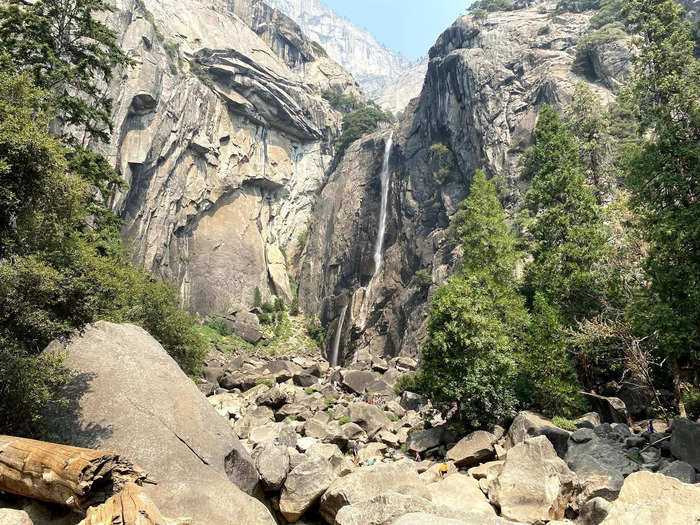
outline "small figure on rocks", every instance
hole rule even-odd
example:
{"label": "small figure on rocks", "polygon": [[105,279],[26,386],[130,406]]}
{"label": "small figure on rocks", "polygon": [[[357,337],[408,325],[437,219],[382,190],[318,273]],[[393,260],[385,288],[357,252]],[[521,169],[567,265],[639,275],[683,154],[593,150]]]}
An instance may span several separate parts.
{"label": "small figure on rocks", "polygon": [[439,471],[441,479],[445,477],[447,473],[448,469],[447,465],[446,463],[442,463],[439,469]]}
{"label": "small figure on rocks", "polygon": [[422,459],[419,452],[416,452],[415,461],[420,463],[421,461],[422,463]]}
{"label": "small figure on rocks", "polygon": [[358,464],[358,445],[356,442],[353,446],[354,463],[356,467]]}
{"label": "small figure on rocks", "polygon": [[648,429],[650,434],[654,434],[655,432],[653,425],[653,421],[651,419],[649,420]]}

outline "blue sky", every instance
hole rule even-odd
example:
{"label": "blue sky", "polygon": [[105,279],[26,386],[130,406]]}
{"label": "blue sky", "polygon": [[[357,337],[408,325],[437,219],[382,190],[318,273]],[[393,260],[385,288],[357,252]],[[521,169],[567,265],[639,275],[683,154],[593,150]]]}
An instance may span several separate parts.
{"label": "blue sky", "polygon": [[464,13],[471,0],[321,0],[328,6],[341,15],[351,20],[355,25],[372,33],[378,41],[408,58],[413,60],[426,54],[437,38],[459,15]]}

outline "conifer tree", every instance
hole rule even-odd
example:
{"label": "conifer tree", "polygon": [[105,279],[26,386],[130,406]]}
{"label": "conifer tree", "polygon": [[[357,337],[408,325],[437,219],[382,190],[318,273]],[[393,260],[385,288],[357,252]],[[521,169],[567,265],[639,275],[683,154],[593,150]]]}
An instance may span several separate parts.
{"label": "conifer tree", "polygon": [[453,219],[451,230],[453,237],[461,242],[464,254],[463,265],[459,274],[440,287],[433,298],[427,330],[428,337],[423,349],[423,362],[420,381],[424,391],[440,402],[459,400],[463,418],[470,426],[477,427],[499,421],[513,414],[517,403],[515,388],[516,371],[515,356],[518,351],[519,337],[524,331],[528,321],[523,299],[516,290],[514,275],[518,254],[515,249],[515,241],[509,230],[505,214],[497,197],[495,187],[481,171],[476,173],[469,196]]}
{"label": "conifer tree", "polygon": [[591,187],[587,185],[579,159],[576,144],[557,114],[550,106],[544,106],[540,113],[535,131],[535,142],[526,159],[526,172],[532,179],[532,187],[527,196],[527,207],[533,221],[528,225],[532,240],[532,261],[528,266],[526,276],[526,290],[532,299],[537,291],[542,293],[550,304],[561,311],[564,326],[573,326],[576,322],[601,311],[605,286],[596,270],[605,255],[605,236],[600,212]]}
{"label": "conifer tree", "polygon": [[639,36],[636,43],[639,49],[631,82],[623,95],[635,105],[639,123],[640,144],[629,154],[627,182],[633,193],[633,205],[640,216],[642,233],[650,248],[644,268],[651,284],[642,301],[635,305],[633,316],[640,334],[645,337],[653,335],[659,355],[673,366],[676,397],[681,415],[685,415],[680,388],[680,365],[698,366],[700,359],[700,209],[698,202],[700,190],[700,63],[693,55],[694,46],[689,25],[684,21],[681,7],[672,0],[629,0],[625,11],[632,22],[632,28]]}

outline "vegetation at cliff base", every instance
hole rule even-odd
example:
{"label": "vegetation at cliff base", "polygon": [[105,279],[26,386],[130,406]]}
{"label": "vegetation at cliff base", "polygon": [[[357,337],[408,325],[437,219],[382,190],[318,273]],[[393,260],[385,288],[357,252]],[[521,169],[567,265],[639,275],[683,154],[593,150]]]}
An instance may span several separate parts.
{"label": "vegetation at cliff base", "polygon": [[104,203],[105,198],[124,186],[105,158],[78,145],[79,135],[105,141],[109,139],[111,103],[100,85],[111,78],[113,67],[128,67],[131,63],[119,49],[115,35],[94,16],[108,7],[99,0],[62,3],[43,1],[32,3],[9,1],[0,6],[0,384],[0,417],[2,432],[33,436],[41,432],[41,414],[61,401],[58,393],[68,378],[58,359],[40,354],[51,339],[68,337],[87,324],[99,320],[137,323],[157,338],[188,374],[199,372],[205,348],[195,319],[181,310],[176,289],[130,263],[128,254],[119,236],[121,222]]}
{"label": "vegetation at cliff base", "polygon": [[374,104],[369,104],[344,115],[342,125],[342,132],[336,144],[338,158],[343,156],[347,148],[351,144],[365,135],[373,132],[379,129],[379,124],[383,122],[391,122],[394,120],[391,114],[383,110]]}

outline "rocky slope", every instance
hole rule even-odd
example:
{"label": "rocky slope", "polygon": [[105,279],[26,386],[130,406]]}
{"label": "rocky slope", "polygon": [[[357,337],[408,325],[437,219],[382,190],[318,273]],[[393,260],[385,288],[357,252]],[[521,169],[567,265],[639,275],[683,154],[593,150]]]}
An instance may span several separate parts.
{"label": "rocky slope", "polygon": [[[324,47],[330,56],[354,76],[367,94],[385,108],[395,112],[402,111],[410,100],[419,94],[425,71],[421,66],[422,62],[415,64],[382,45],[368,32],[359,28],[327,7],[320,0],[267,0],[269,4],[283,12],[296,21],[310,38]],[[398,93],[394,92],[399,78],[404,80]]]}
{"label": "rocky slope", "polygon": [[320,48],[305,37],[293,21],[255,0],[227,2],[120,0],[107,22],[117,30],[122,47],[137,63],[116,76],[111,92],[115,102],[113,141],[103,150],[131,188],[115,197],[112,207],[127,220],[124,235],[131,241],[135,260],[163,278],[177,282],[185,307],[202,314],[227,310],[234,303],[251,301],[256,286],[266,295],[274,294],[292,300],[285,259],[293,256],[296,237],[305,230],[317,192],[324,184],[341,118],[320,95],[329,88],[359,97],[361,93],[353,79]]}
{"label": "rocky slope", "polygon": [[[445,242],[445,229],[459,202],[465,198],[473,172],[482,167],[489,175],[504,177],[509,195],[506,205],[516,206],[527,184],[519,178],[521,153],[530,145],[539,107],[547,103],[562,111],[569,102],[576,83],[585,79],[606,101],[615,95],[609,88],[621,85],[630,69],[629,58],[625,43],[611,42],[593,46],[589,52],[591,67],[583,78],[572,71],[577,42],[586,32],[592,12],[553,14],[555,4],[547,3],[516,11],[491,13],[482,21],[464,15],[443,33],[431,50],[427,75],[420,98],[408,108],[403,119],[395,126],[389,170],[391,174],[384,262],[375,276],[371,252],[377,234],[381,195],[379,176],[385,141],[391,133],[389,129],[365,137],[352,146],[324,189],[315,212],[301,276],[301,297],[305,308],[319,313],[329,325],[329,333],[335,333],[344,305],[350,305],[340,338],[341,354],[350,363],[356,351],[365,349],[376,355],[418,355],[426,317],[426,300],[455,264],[457,257]],[[443,143],[450,152],[451,173],[443,180],[437,181],[432,174],[439,168],[429,149],[434,144]],[[413,287],[412,278],[419,269],[430,273],[434,284],[429,289]]]}

